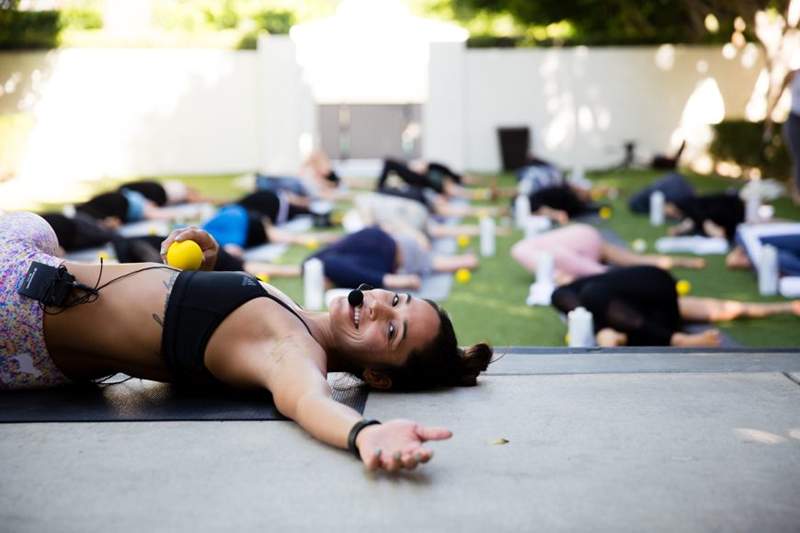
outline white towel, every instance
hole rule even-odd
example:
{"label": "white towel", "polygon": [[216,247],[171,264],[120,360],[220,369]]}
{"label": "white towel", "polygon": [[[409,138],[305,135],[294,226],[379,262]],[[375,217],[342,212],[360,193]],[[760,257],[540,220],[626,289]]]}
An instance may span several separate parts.
{"label": "white towel", "polygon": [[779,291],[781,295],[787,298],[796,298],[800,297],[800,276],[785,276],[779,280]]}
{"label": "white towel", "polygon": [[660,253],[692,253],[697,255],[720,254],[725,254],[728,250],[728,243],[725,238],[717,237],[689,236],[681,236],[679,237],[663,237],[658,239],[655,244],[656,250]]}

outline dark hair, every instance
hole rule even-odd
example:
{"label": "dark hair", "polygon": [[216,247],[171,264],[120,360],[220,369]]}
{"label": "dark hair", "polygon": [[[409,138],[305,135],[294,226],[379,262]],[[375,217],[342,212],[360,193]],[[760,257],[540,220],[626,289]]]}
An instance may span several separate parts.
{"label": "dark hair", "polygon": [[480,343],[465,349],[459,348],[452,323],[446,312],[436,303],[428,299],[424,300],[435,309],[440,319],[440,326],[435,338],[424,348],[411,352],[405,365],[401,367],[390,367],[381,369],[392,381],[392,390],[415,390],[439,387],[472,386],[477,384],[477,376],[487,368],[493,353],[491,347],[485,343]]}

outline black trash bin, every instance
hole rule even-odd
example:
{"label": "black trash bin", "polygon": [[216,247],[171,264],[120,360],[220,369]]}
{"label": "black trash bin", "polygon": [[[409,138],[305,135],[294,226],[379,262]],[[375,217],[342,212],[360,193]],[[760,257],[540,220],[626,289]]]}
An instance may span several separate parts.
{"label": "black trash bin", "polygon": [[502,162],[504,171],[514,171],[525,166],[529,151],[530,139],[530,129],[527,127],[501,127],[497,129],[500,146]]}

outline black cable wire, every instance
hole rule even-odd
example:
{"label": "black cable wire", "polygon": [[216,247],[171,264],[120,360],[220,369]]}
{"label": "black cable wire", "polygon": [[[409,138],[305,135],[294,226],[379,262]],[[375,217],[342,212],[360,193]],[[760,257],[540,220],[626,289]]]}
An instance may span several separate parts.
{"label": "black cable wire", "polygon": [[74,288],[86,292],[81,296],[79,296],[67,302],[56,311],[50,311],[45,304],[40,302],[40,306],[45,314],[52,315],[56,315],[62,313],[68,308],[87,303],[92,303],[99,298],[99,291],[120,280],[145,271],[159,269],[167,269],[175,271],[180,270],[167,265],[155,265],[146,267],[132,271],[112,279],[101,285],[99,285],[102,275],[104,264],[101,257],[100,264],[100,268],[96,282],[94,287],[90,287],[77,283],[73,283]]}

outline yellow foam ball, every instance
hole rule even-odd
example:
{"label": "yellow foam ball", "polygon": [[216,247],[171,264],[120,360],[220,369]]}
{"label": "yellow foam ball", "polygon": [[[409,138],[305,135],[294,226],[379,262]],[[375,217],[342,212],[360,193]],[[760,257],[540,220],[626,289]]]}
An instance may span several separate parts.
{"label": "yellow foam ball", "polygon": [[109,259],[109,255],[107,252],[103,251],[102,251],[98,253],[98,259],[101,260],[105,261]]}
{"label": "yellow foam ball", "polygon": [[639,239],[635,239],[632,243],[632,247],[635,252],[639,253],[643,253],[647,248],[647,244],[645,240],[640,238]]}
{"label": "yellow foam ball", "polygon": [[457,270],[455,276],[456,280],[460,283],[466,283],[470,281],[471,277],[471,273],[467,268],[462,268]]}
{"label": "yellow foam ball", "polygon": [[269,274],[265,273],[260,273],[256,275],[257,279],[262,282],[267,283],[269,282],[270,278]]}
{"label": "yellow foam ball", "polygon": [[679,296],[683,296],[689,293],[692,287],[690,282],[686,280],[679,280],[676,284],[676,290]]}
{"label": "yellow foam ball", "polygon": [[202,264],[203,260],[203,253],[201,248],[195,241],[189,240],[180,241],[176,241],[171,244],[167,252],[167,263],[171,266],[184,270],[198,270]]}
{"label": "yellow foam ball", "polygon": [[319,248],[319,242],[315,239],[311,239],[306,242],[306,247],[310,250],[315,250]]}
{"label": "yellow foam ball", "polygon": [[470,243],[470,237],[466,235],[459,235],[457,239],[457,242],[459,246],[463,248],[469,245]]}
{"label": "yellow foam ball", "polygon": [[605,220],[609,219],[612,215],[612,211],[610,207],[604,206],[599,211],[599,217]]}

